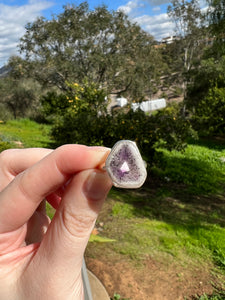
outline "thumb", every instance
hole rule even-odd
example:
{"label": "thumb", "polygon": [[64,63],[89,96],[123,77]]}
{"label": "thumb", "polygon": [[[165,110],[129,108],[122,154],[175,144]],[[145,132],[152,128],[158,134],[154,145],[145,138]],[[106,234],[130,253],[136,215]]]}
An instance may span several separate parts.
{"label": "thumb", "polygon": [[[77,278],[80,278],[80,274],[84,252],[88,242],[90,234],[94,226],[97,216],[110,189],[112,184],[110,179],[107,173],[97,170],[85,170],[75,175],[66,188],[64,196],[48,230],[34,258],[34,264],[32,264],[34,270],[38,267],[40,272],[39,276],[42,281],[41,286],[49,284],[49,280],[53,283],[57,290],[58,299],[66,299],[66,290],[70,293],[75,293],[77,281]],[[59,294],[62,292],[61,298]]]}

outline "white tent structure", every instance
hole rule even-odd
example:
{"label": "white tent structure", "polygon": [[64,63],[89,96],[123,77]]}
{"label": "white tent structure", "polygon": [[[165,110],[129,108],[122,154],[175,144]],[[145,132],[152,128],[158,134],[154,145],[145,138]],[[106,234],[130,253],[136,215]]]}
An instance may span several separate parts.
{"label": "white tent structure", "polygon": [[140,103],[132,103],[132,108],[135,112],[139,107],[142,111],[146,112],[149,112],[161,109],[166,107],[166,100],[163,98],[160,99],[144,101]]}

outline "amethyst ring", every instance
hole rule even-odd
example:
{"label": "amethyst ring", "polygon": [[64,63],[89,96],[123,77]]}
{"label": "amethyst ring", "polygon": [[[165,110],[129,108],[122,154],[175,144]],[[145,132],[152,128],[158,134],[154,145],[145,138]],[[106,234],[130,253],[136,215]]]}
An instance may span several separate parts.
{"label": "amethyst ring", "polygon": [[138,188],[142,186],[145,181],[147,176],[146,165],[142,158],[136,143],[129,140],[121,140],[114,145],[105,163],[105,167],[112,181],[114,186],[121,188]]}

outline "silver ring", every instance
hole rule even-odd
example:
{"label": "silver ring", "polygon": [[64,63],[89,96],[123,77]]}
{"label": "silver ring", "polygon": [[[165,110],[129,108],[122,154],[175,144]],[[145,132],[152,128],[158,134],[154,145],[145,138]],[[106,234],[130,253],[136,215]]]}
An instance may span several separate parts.
{"label": "silver ring", "polygon": [[114,186],[121,188],[138,188],[142,186],[146,179],[147,175],[146,166],[146,162],[144,162],[142,158],[138,148],[135,142],[128,140],[121,140],[116,143],[113,147],[111,151],[106,160],[104,170],[105,168],[110,177],[112,181]]}

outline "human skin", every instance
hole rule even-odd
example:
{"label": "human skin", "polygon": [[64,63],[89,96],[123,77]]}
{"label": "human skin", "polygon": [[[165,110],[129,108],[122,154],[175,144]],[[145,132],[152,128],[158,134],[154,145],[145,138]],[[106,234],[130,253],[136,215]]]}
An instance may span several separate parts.
{"label": "human skin", "polygon": [[[109,152],[109,148],[97,147],[88,147],[80,145],[65,145],[54,150],[38,148],[6,150],[0,154],[0,296],[0,300],[34,300],[38,299],[47,300],[65,299],[84,300],[81,272],[82,260],[87,243],[99,212],[110,189],[112,184],[106,172],[102,171],[100,167],[104,162]],[[47,216],[45,210],[45,198],[57,210],[51,222]]]}

